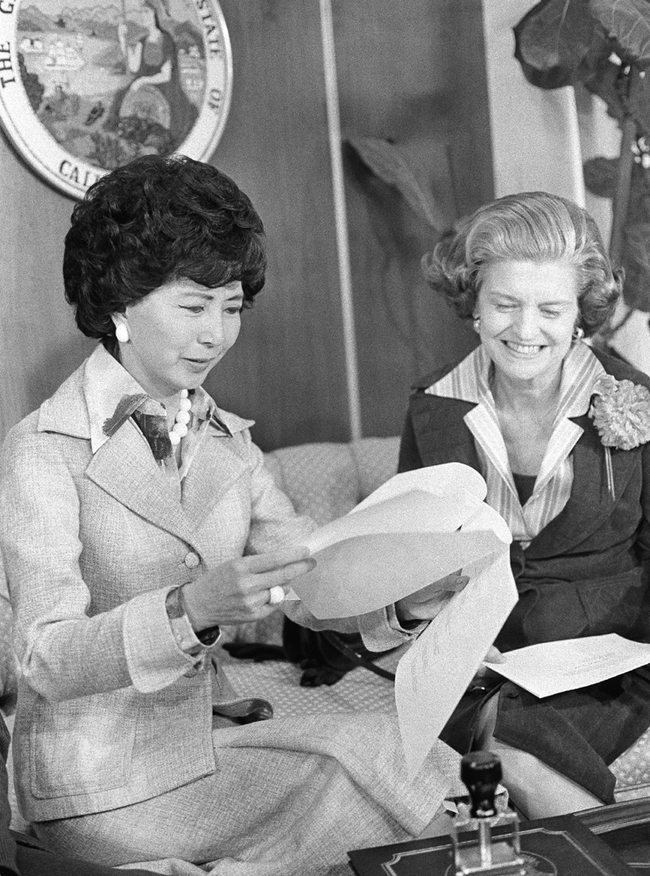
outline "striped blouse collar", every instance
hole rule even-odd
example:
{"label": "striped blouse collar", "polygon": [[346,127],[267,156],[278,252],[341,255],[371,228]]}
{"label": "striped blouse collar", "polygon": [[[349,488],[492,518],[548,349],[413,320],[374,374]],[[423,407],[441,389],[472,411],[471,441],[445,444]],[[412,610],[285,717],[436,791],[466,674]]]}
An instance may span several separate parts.
{"label": "striped blouse collar", "polygon": [[504,517],[515,539],[525,547],[565,506],[571,493],[573,478],[571,451],[583,433],[582,427],[572,419],[584,415],[588,410],[595,383],[604,372],[604,368],[585,343],[577,343],[569,352],[563,363],[558,409],[549,443],[536,480],[533,494],[522,508],[516,489],[490,386],[492,364],[484,349],[479,347],[443,378],[425,390],[428,394],[463,400],[475,405],[463,418],[474,438],[487,486],[487,502]]}

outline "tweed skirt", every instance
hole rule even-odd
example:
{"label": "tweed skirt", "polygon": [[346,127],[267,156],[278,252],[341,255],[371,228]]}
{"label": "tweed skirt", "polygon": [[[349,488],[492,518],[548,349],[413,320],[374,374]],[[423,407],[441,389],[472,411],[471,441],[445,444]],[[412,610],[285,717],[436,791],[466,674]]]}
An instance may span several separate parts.
{"label": "tweed skirt", "polygon": [[278,719],[212,731],[217,765],[216,772],[158,797],[128,807],[72,818],[38,823],[35,828],[39,837],[58,853],[112,865],[173,858],[209,866],[210,876],[320,876],[336,865],[344,864],[349,849],[406,840],[418,835],[437,813],[449,789],[457,784],[459,757],[438,739],[418,776],[412,782],[407,776],[395,715],[377,712]]}

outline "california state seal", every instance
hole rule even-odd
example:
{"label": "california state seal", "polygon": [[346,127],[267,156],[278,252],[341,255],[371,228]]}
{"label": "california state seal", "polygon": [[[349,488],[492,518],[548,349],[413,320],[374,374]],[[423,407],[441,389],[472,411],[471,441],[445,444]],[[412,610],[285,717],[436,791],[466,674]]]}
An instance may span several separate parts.
{"label": "california state seal", "polygon": [[88,187],[105,173],[143,154],[184,154],[201,161],[213,153],[223,131],[230,106],[232,90],[232,53],[225,19],[217,0],[117,0],[103,5],[95,0],[0,0],[0,121],[18,153],[44,179],[71,197],[82,197]]}

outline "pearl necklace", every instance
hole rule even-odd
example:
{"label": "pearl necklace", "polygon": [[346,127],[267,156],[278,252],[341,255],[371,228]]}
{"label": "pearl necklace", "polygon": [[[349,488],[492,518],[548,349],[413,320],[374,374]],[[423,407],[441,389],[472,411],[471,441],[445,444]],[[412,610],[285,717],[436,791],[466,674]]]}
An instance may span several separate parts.
{"label": "pearl necklace", "polygon": [[177,447],[180,443],[182,438],[186,436],[188,432],[188,427],[191,417],[190,411],[191,407],[191,401],[189,398],[189,393],[187,389],[183,389],[180,393],[181,398],[179,410],[176,414],[174,424],[169,433],[169,436],[172,446]]}

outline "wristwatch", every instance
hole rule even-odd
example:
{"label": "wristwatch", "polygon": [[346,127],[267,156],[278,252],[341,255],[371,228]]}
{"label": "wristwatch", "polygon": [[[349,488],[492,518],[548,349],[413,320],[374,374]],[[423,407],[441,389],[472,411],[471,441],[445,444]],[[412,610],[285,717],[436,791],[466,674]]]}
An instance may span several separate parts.
{"label": "wristwatch", "polygon": [[180,621],[186,629],[191,629],[194,635],[206,648],[216,644],[221,632],[218,625],[197,631],[192,628],[187,614],[183,598],[183,585],[170,590],[167,596],[165,605],[167,614],[172,624],[172,627],[180,643],[183,650],[190,650],[182,645],[183,636],[179,626],[178,632],[175,628],[174,621]]}

